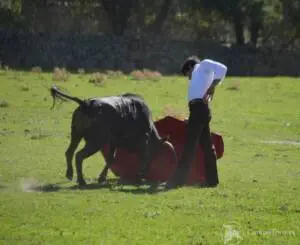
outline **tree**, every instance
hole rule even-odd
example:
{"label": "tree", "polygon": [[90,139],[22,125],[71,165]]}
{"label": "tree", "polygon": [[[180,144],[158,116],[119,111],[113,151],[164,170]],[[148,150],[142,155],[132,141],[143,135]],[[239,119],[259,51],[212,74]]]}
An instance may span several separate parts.
{"label": "tree", "polygon": [[14,0],[10,1],[0,1],[0,26],[2,27],[17,28],[26,29],[26,23],[20,12],[21,8],[21,0]]}
{"label": "tree", "polygon": [[169,15],[171,9],[174,2],[174,0],[164,0],[159,10],[156,15],[154,20],[152,24],[150,25],[149,30],[154,33],[161,33],[163,25]]}
{"label": "tree", "polygon": [[136,5],[138,0],[125,0],[127,1],[121,0],[101,0],[101,3],[106,12],[107,12],[112,24],[113,33],[116,35],[123,35],[126,27],[128,25],[132,10]]}
{"label": "tree", "polygon": [[171,32],[171,35],[176,37],[176,38],[189,40],[192,39],[212,39],[224,42],[227,42],[230,31],[228,27],[229,26],[220,15],[217,11],[213,10],[208,11],[201,6],[200,1],[190,0],[184,1],[175,1],[172,13],[168,22],[167,23],[168,27],[168,31]]}
{"label": "tree", "polygon": [[251,43],[256,47],[257,46],[260,32],[263,28],[266,14],[266,12],[264,8],[266,3],[262,0],[256,0],[252,2],[248,5],[246,16],[247,15],[249,23],[250,39]]}
{"label": "tree", "polygon": [[286,42],[281,45],[281,49],[285,49],[289,47],[296,39],[300,37],[300,0],[280,0],[282,4],[283,23],[285,28],[285,35],[289,38]]}
{"label": "tree", "polygon": [[215,10],[219,12],[225,19],[230,20],[233,24],[233,25],[235,32],[236,40],[237,44],[242,45],[246,44],[245,43],[244,31],[245,27],[246,16],[245,14],[248,1],[252,1],[250,0],[226,0],[228,1],[220,0],[198,0],[200,1],[194,0],[199,3],[198,4],[202,6],[209,11],[210,10]]}

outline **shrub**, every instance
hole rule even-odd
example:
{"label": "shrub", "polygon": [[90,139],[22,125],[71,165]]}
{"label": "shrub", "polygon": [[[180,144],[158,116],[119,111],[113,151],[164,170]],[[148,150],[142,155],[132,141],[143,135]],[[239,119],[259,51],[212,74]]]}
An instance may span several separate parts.
{"label": "shrub", "polygon": [[161,73],[160,73],[156,71],[152,71],[147,69],[143,69],[142,71],[140,70],[136,70],[130,73],[130,76],[135,80],[147,80],[158,81],[162,77]]}
{"label": "shrub", "polygon": [[7,66],[5,66],[1,65],[1,62],[0,65],[0,75],[7,75],[9,71],[9,67]]}
{"label": "shrub", "polygon": [[111,70],[107,70],[106,73],[109,77],[119,77],[124,75],[122,71],[118,70],[115,71]]}
{"label": "shrub", "polygon": [[67,81],[69,79],[69,75],[70,75],[68,71],[65,68],[61,68],[55,67],[54,70],[52,77],[52,80],[57,81]]}
{"label": "shrub", "polygon": [[145,80],[146,78],[146,77],[143,72],[139,70],[134,70],[136,71],[133,71],[130,73],[130,77],[134,80]]}
{"label": "shrub", "polygon": [[3,108],[9,107],[9,103],[8,102],[4,100],[0,100],[0,107]]}
{"label": "shrub", "polygon": [[91,83],[97,86],[103,86],[107,78],[107,75],[103,74],[99,72],[94,73],[92,74],[90,80],[89,78],[89,83]]}
{"label": "shrub", "polygon": [[25,85],[24,85],[23,86],[22,85],[20,89],[22,90],[20,91],[29,91],[29,87]]}
{"label": "shrub", "polygon": [[77,73],[83,75],[81,74],[85,74],[85,70],[83,68],[79,68],[77,71]]}
{"label": "shrub", "polygon": [[31,70],[32,72],[37,73],[42,73],[42,68],[38,66],[34,66],[36,67],[32,67]]}
{"label": "shrub", "polygon": [[186,119],[187,115],[187,114],[182,111],[179,110],[175,108],[171,105],[165,105],[163,109],[163,116],[171,116],[178,119],[182,120]]}
{"label": "shrub", "polygon": [[227,90],[231,90],[236,91],[240,90],[240,83],[239,82],[235,82],[235,84],[230,85],[232,86],[227,87]]}
{"label": "shrub", "polygon": [[149,77],[147,78],[153,81],[157,81],[160,80],[162,76],[161,73],[160,73],[156,71],[152,72],[148,72],[146,76]]}

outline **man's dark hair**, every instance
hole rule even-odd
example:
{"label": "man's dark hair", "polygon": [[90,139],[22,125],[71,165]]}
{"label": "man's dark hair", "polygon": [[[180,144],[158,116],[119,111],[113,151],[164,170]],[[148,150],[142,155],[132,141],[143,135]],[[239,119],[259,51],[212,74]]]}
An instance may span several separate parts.
{"label": "man's dark hair", "polygon": [[187,58],[182,65],[180,71],[181,74],[186,75],[187,72],[191,69],[198,63],[200,62],[200,59],[196,56],[192,56],[188,58]]}

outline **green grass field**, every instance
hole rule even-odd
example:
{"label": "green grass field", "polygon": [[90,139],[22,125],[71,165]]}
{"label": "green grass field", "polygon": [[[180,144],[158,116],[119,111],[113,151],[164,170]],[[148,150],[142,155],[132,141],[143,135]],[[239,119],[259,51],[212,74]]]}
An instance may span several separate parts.
{"label": "green grass field", "polygon": [[[103,86],[97,86],[88,82],[90,75],[71,75],[68,81],[52,82],[52,74],[9,71],[0,71],[0,244],[65,244],[97,244],[101,245],[112,244],[154,244],[300,244],[300,113],[299,109],[300,87],[300,79],[279,77],[271,78],[227,78],[217,90],[212,105],[213,112],[212,131],[222,133],[225,145],[225,155],[218,162],[220,185],[216,188],[206,188],[186,187],[166,192],[149,193],[146,186],[114,186],[110,188],[97,187],[83,190],[73,188],[77,183],[65,180],[65,162],[64,153],[69,142],[71,115],[77,104],[70,102],[57,105],[55,109],[51,111],[52,99],[45,86],[55,83],[64,88],[70,93],[82,98],[117,94],[129,91],[142,94],[152,109],[154,120],[162,117],[169,111],[187,115],[186,98],[187,85],[184,78],[173,76],[165,77],[158,81],[136,81],[127,76],[109,77]],[[84,174],[90,185],[103,167],[103,157],[98,153],[84,162]],[[226,243],[230,226],[238,233],[241,239],[234,239]],[[47,186],[49,191],[32,191],[34,186]],[[109,178],[115,178],[111,172]]]}

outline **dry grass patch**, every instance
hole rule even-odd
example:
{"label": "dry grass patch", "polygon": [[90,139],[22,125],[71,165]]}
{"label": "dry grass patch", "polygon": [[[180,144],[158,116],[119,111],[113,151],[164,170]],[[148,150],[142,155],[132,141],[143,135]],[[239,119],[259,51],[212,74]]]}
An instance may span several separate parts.
{"label": "dry grass patch", "polygon": [[86,73],[85,70],[86,69],[81,68],[80,67],[77,71],[78,74],[83,75]]}
{"label": "dry grass patch", "polygon": [[130,73],[130,77],[134,80],[139,80],[139,81],[147,79],[146,78],[146,77],[142,71],[138,70],[135,70]]}
{"label": "dry grass patch", "polygon": [[145,69],[144,68],[143,72],[146,78],[153,81],[157,81],[161,79],[162,77],[161,73],[157,71],[153,71]]}
{"label": "dry grass patch", "polygon": [[86,73],[85,69],[81,68],[80,67],[77,71],[78,77],[82,79],[83,79]]}
{"label": "dry grass patch", "polygon": [[29,86],[25,85],[21,86],[20,89],[22,91],[26,91],[24,92],[29,91]]}
{"label": "dry grass patch", "polygon": [[39,140],[50,137],[51,136],[53,136],[48,132],[44,132],[40,131],[42,132],[37,132],[33,134],[30,138],[32,140]]}
{"label": "dry grass patch", "polygon": [[61,188],[57,185],[53,184],[45,184],[33,178],[25,178],[20,181],[20,187],[23,192],[47,192],[56,191],[60,189]]}
{"label": "dry grass patch", "polygon": [[9,107],[9,103],[8,102],[4,100],[0,100],[0,108],[5,108]]}
{"label": "dry grass patch", "polygon": [[187,116],[187,113],[173,107],[172,105],[168,104],[163,107],[163,113],[162,111],[163,116],[171,116],[180,120],[185,120]]}
{"label": "dry grass patch", "polygon": [[161,79],[162,77],[161,73],[157,71],[153,71],[146,69],[142,69],[144,70],[135,70],[130,73],[130,77],[134,80],[146,80],[157,81]]}
{"label": "dry grass patch", "polygon": [[43,71],[41,67],[37,66],[31,68],[31,72],[36,73],[42,73],[42,71]]}
{"label": "dry grass patch", "polygon": [[240,89],[240,82],[236,81],[238,82],[236,82],[230,86],[226,88],[228,89],[226,90],[239,91]]}
{"label": "dry grass patch", "polygon": [[97,73],[93,73],[90,78],[89,81],[89,83],[91,83],[95,85],[96,86],[102,86],[104,85],[106,80],[107,80],[107,75],[105,74],[99,73],[101,72],[95,72]]}
{"label": "dry grass patch", "polygon": [[55,67],[54,70],[54,71],[52,75],[52,80],[55,81],[67,81],[69,79],[70,75],[70,73],[64,68]]}
{"label": "dry grass patch", "polygon": [[118,77],[116,78],[123,76],[124,75],[122,71],[118,70],[115,71],[111,70],[107,70],[105,73],[110,77]]}

